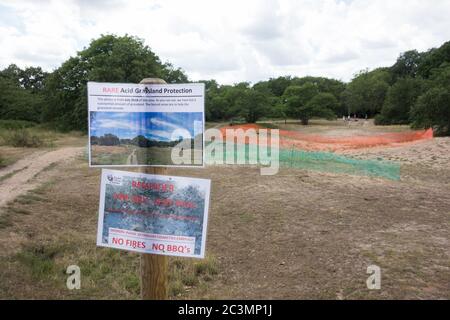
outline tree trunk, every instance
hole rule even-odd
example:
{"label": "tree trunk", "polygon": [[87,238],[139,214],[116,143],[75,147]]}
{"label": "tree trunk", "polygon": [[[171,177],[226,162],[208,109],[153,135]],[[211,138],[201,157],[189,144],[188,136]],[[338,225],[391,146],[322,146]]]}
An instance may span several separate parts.
{"label": "tree trunk", "polygon": [[301,120],[302,125],[306,125],[305,126],[309,124],[309,119],[301,119]]}

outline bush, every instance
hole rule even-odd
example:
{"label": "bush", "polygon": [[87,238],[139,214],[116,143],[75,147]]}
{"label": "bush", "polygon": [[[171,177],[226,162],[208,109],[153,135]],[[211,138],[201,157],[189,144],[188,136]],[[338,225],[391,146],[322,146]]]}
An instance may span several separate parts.
{"label": "bush", "polygon": [[34,148],[39,147],[43,145],[43,141],[36,135],[30,133],[28,130],[24,129],[19,129],[21,130],[16,130],[14,131],[9,135],[7,143],[13,146],[14,147],[27,147]]}
{"label": "bush", "polygon": [[381,125],[381,126],[385,125],[389,125],[390,123],[391,122],[387,120],[386,117],[381,114],[377,114],[379,115],[375,116],[374,120],[374,124],[377,125]]}
{"label": "bush", "polygon": [[374,120],[374,124],[377,125],[381,126],[396,125],[406,125],[410,123],[409,120],[404,120],[394,119],[385,115],[385,114],[382,113],[375,116]]}
{"label": "bush", "polygon": [[398,80],[388,91],[387,95],[380,114],[376,117],[375,122],[376,125],[408,124],[411,106],[413,106],[423,91],[424,84],[422,80],[411,78],[404,78]]}
{"label": "bush", "polygon": [[415,105],[411,108],[411,120],[414,128],[433,128],[437,135],[450,135],[450,91],[449,89],[441,87],[431,89],[420,97]]}
{"label": "bush", "polygon": [[36,123],[30,121],[20,120],[0,120],[0,128],[5,129],[12,130],[30,128],[36,126]]}

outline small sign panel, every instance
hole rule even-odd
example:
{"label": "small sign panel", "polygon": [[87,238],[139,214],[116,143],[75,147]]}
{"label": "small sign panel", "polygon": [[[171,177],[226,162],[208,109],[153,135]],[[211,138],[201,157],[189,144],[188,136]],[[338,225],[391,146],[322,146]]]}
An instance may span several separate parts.
{"label": "small sign panel", "polygon": [[99,246],[114,248],[144,253],[200,258],[204,258],[210,191],[210,180],[180,177],[163,176],[103,169],[101,178],[101,182],[97,244]]}

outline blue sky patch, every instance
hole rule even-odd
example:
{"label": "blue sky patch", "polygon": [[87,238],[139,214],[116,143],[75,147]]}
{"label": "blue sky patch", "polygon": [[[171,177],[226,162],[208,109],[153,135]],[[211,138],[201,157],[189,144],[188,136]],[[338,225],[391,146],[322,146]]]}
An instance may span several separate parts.
{"label": "blue sky patch", "polygon": [[161,141],[170,141],[177,140],[181,137],[186,138],[201,134],[203,130],[203,118],[202,113],[176,113],[154,112],[91,112],[90,127],[90,132],[91,136],[101,136],[109,133],[113,134],[122,139],[131,139],[141,134],[149,139]]}

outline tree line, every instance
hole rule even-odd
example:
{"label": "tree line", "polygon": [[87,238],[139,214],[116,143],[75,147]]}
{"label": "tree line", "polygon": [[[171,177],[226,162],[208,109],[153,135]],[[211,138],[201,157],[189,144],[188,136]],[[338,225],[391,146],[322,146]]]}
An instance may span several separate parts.
{"label": "tree line", "polygon": [[113,134],[108,133],[101,136],[91,136],[91,145],[109,146],[128,145],[132,145],[145,148],[154,147],[173,147],[180,143],[183,140],[181,139],[174,141],[164,141],[149,139],[142,135],[139,135],[131,139],[123,139]]}
{"label": "tree line", "polygon": [[[348,83],[323,77],[303,77],[287,76],[275,78],[253,84],[243,82],[232,85],[221,85],[214,80],[205,80],[206,95],[205,100],[207,121],[243,121],[252,123],[262,119],[297,119],[306,125],[311,118],[318,117],[329,119],[351,115],[362,117],[374,117],[378,125],[409,124],[415,128],[434,128],[437,134],[450,134],[450,41],[440,47],[421,52],[414,50],[402,53],[393,66],[361,71]],[[104,35],[91,42],[89,46],[64,62],[61,66],[52,72],[45,72],[39,67],[20,68],[12,64],[0,72],[0,119],[22,120],[46,124],[62,130],[87,130],[87,81],[136,83],[149,76],[163,78],[169,83],[185,83],[190,81],[183,70],[168,63],[162,63],[159,58],[141,39],[131,36]]]}

